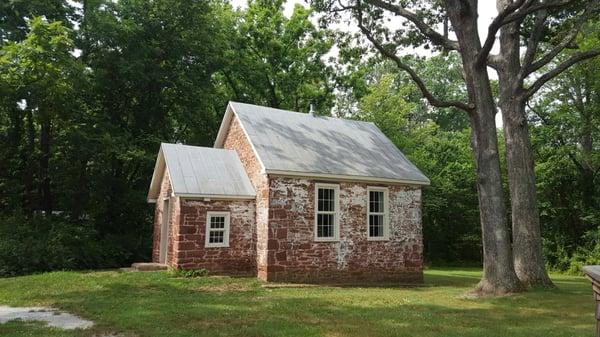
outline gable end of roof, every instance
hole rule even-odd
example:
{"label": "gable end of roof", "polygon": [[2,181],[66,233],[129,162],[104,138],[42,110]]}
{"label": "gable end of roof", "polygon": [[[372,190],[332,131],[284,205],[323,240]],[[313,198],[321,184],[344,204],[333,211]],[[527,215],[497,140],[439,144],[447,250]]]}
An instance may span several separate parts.
{"label": "gable end of roof", "polygon": [[266,169],[264,164],[260,156],[253,143],[251,138],[245,128],[243,123],[236,113],[233,104],[231,104],[235,102],[229,102],[224,116],[222,121],[213,147],[216,148],[223,148],[225,141],[231,127],[231,125],[236,117],[245,136],[252,149],[255,156],[261,168],[261,173],[265,173]]}

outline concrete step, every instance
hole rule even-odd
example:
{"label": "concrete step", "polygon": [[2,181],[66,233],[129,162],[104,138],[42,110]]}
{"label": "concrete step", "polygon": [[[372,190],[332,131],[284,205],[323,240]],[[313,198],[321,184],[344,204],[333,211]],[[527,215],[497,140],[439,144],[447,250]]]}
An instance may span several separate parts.
{"label": "concrete step", "polygon": [[158,271],[167,270],[168,266],[166,264],[156,263],[152,263],[142,262],[140,263],[133,263],[131,267],[133,270],[138,271]]}

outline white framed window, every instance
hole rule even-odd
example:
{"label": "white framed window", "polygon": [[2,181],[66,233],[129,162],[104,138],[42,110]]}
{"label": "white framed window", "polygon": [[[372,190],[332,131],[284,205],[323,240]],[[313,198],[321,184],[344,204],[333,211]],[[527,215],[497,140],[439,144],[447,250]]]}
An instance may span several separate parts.
{"label": "white framed window", "polygon": [[315,186],[315,224],[314,228],[316,241],[335,241],[339,240],[339,185],[317,183]]}
{"label": "white framed window", "polygon": [[380,187],[368,187],[367,190],[368,195],[367,212],[367,238],[370,240],[388,240],[389,238],[389,192],[388,188]]}
{"label": "white framed window", "polygon": [[229,247],[230,218],[230,212],[216,212],[208,211],[206,219],[206,230],[205,247]]}

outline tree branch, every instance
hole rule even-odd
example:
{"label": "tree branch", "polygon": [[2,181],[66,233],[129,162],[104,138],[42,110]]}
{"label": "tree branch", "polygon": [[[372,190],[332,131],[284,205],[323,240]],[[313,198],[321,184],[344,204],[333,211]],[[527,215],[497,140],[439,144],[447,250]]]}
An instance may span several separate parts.
{"label": "tree branch", "polygon": [[526,71],[532,63],[534,59],[539,43],[543,36],[544,28],[544,24],[548,16],[547,11],[545,10],[540,10],[536,15],[534,25],[527,43],[526,51],[523,60],[523,64],[520,71],[519,77],[521,81],[523,80],[526,75]]}
{"label": "tree branch", "polygon": [[425,37],[435,44],[449,50],[458,50],[459,46],[458,42],[449,39],[445,36],[437,32],[430,26],[420,19],[417,14],[408,10],[403,7],[396,5],[384,0],[364,0],[364,2],[379,8],[385,9],[395,14],[403,17],[413,23]]}
{"label": "tree branch", "polygon": [[491,50],[494,44],[496,39],[496,35],[499,30],[504,24],[503,22],[507,16],[513,13],[519,9],[524,8],[530,5],[534,0],[518,0],[513,2],[508,5],[494,18],[492,22],[488,27],[488,33],[481,50],[479,52],[477,58],[477,63],[481,64],[486,61]]}
{"label": "tree branch", "polygon": [[584,60],[592,58],[600,55],[600,48],[598,49],[594,49],[584,52],[580,52],[573,55],[565,61],[543,75],[536,80],[530,88],[525,91],[524,99],[527,99],[537,92],[545,83],[559,75],[575,64]]}
{"label": "tree branch", "polygon": [[[599,0],[595,0],[589,2],[584,11],[564,37],[561,42],[544,55],[538,60],[534,62],[533,61],[528,65],[524,65],[522,72],[522,79],[541,68],[550,62],[562,51],[566,48],[574,41],[583,25],[590,16],[593,11],[598,5]],[[530,53],[535,55],[535,49]],[[527,52],[529,54],[529,46]],[[537,42],[535,47],[537,48]],[[533,55],[531,57],[533,60]]]}
{"label": "tree branch", "polygon": [[538,11],[546,9],[562,7],[570,4],[575,3],[580,0],[554,0],[556,1],[539,2],[538,0],[536,5],[532,5],[527,8],[524,8],[509,15],[503,20],[502,25],[503,25],[519,20],[524,19],[528,15]]}
{"label": "tree branch", "polygon": [[421,92],[422,96],[433,106],[442,108],[447,107],[455,107],[470,113],[474,108],[473,104],[468,104],[458,101],[444,101],[436,98],[427,88],[424,82],[410,66],[406,64],[396,55],[394,51],[391,51],[384,47],[363,24],[362,10],[361,10],[360,5],[355,8],[357,12],[357,18],[358,26],[361,31],[373,45],[382,55],[391,60],[397,65],[397,67],[406,72],[417,86]]}
{"label": "tree branch", "polygon": [[501,58],[499,55],[493,54],[489,54],[487,58],[487,66],[491,67],[493,69],[498,70],[500,66],[501,62]]}

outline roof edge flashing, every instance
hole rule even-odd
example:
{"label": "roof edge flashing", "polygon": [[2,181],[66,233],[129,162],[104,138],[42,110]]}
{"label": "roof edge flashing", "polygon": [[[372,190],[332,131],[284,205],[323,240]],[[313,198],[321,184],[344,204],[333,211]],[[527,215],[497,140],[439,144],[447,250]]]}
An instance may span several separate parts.
{"label": "roof edge flashing", "polygon": [[234,112],[231,102],[228,102],[228,104],[220,126],[213,147],[216,148],[222,148],[227,134],[230,128],[231,122]]}
{"label": "roof edge flashing", "polygon": [[[148,191],[147,196],[147,200],[156,200],[160,194],[160,190],[165,172],[166,172],[170,179],[167,163],[163,149],[163,144],[166,143],[161,143],[155,164],[151,181]],[[170,182],[172,186],[172,182],[170,181]]]}
{"label": "roof edge flashing", "polygon": [[365,176],[347,175],[333,174],[309,172],[278,170],[266,170],[266,174],[277,176],[290,176],[294,177],[317,178],[338,180],[363,182],[382,183],[389,183],[424,186],[430,186],[431,183],[429,179],[425,180],[398,179],[392,178],[386,178]]}
{"label": "roof edge flashing", "polygon": [[226,195],[208,194],[176,193],[174,196],[186,199],[207,199],[230,200],[254,200],[256,197],[256,195]]}

